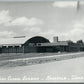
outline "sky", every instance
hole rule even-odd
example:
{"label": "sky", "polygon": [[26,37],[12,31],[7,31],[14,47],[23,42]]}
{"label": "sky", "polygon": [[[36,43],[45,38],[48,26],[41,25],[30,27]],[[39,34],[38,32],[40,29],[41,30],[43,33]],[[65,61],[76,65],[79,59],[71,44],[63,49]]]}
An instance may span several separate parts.
{"label": "sky", "polygon": [[77,1],[20,1],[17,2],[13,1],[14,2],[8,1],[0,1],[0,39],[11,38],[17,36],[23,36],[30,37],[30,38],[34,36],[42,36],[48,39],[52,42],[54,36],[58,36],[61,41],[69,40],[76,41],[82,39],[84,42],[84,1],[80,1],[79,4],[79,8],[77,11]]}

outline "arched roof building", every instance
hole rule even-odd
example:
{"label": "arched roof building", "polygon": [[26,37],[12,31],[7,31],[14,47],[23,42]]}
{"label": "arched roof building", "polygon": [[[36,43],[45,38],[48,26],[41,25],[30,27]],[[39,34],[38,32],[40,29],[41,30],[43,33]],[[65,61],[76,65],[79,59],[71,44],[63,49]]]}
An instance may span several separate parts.
{"label": "arched roof building", "polygon": [[75,43],[73,44],[69,44],[68,41],[60,41],[59,42],[58,37],[55,37],[53,42],[51,43],[47,38],[40,36],[35,36],[31,38],[27,37],[23,38],[11,38],[7,39],[9,38],[5,38],[1,40],[0,41],[0,53],[22,53],[37,52],[56,52],[61,51],[61,52],[76,51],[80,51],[78,50],[83,51],[84,51],[84,44],[79,44]]}
{"label": "arched roof building", "polygon": [[41,36],[37,36],[33,37],[28,40],[23,44],[26,45],[30,43],[49,43],[51,42],[47,39]]}

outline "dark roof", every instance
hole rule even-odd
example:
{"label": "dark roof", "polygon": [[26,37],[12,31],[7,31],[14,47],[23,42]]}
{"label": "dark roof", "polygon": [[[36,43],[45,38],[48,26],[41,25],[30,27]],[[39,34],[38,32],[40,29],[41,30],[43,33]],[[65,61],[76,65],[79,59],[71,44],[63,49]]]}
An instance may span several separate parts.
{"label": "dark roof", "polygon": [[30,43],[49,43],[51,42],[47,39],[41,36],[36,36],[34,37],[33,37],[26,41],[25,44]]}

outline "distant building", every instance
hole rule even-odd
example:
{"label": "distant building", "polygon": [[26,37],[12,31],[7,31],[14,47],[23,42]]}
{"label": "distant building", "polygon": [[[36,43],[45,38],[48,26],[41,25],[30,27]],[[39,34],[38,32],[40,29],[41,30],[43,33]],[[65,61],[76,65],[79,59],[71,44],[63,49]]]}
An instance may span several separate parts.
{"label": "distant building", "polygon": [[58,37],[53,37],[53,42],[52,43],[47,39],[43,37],[39,36],[36,36],[29,39],[27,37],[26,39],[22,38],[17,38],[5,39],[0,41],[0,53],[37,53],[35,52],[41,53],[43,53],[46,52],[44,53],[49,52],[73,52],[84,51],[84,43],[80,42],[74,43],[70,41],[60,41],[59,42]]}

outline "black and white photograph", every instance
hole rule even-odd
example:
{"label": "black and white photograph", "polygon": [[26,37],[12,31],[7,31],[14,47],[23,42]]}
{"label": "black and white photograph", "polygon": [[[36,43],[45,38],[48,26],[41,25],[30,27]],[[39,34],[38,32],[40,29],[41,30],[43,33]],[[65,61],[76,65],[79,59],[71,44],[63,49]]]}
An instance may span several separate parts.
{"label": "black and white photograph", "polygon": [[84,1],[82,0],[44,0],[46,1],[38,0],[17,0],[13,0],[5,1],[7,0],[3,0],[1,1],[0,2],[0,83],[28,83],[61,83],[59,82],[64,83],[70,82],[68,83],[75,82],[84,82]]}

